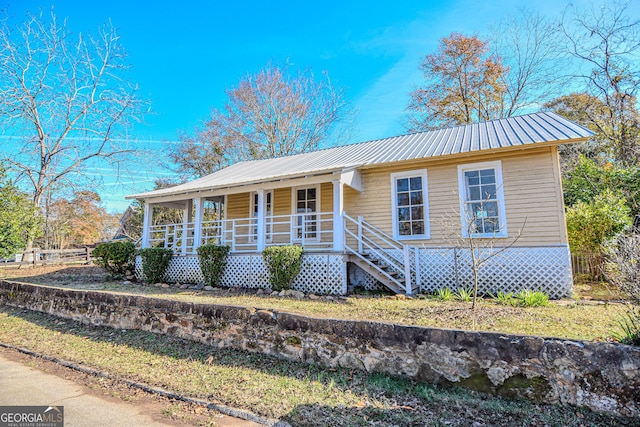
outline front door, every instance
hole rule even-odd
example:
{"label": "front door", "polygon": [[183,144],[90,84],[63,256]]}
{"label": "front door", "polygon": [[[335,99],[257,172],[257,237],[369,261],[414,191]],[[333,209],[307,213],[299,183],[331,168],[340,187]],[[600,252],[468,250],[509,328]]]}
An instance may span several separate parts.
{"label": "front door", "polygon": [[311,187],[307,188],[299,188],[295,190],[295,204],[296,208],[293,235],[295,240],[303,243],[308,240],[314,241],[318,241],[318,220],[317,216],[319,204],[319,191],[317,187]]}

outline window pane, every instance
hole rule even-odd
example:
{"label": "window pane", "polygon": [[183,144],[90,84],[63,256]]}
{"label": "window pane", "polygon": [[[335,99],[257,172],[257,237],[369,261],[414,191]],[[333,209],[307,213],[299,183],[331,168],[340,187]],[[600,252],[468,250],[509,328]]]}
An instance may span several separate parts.
{"label": "window pane", "polygon": [[398,208],[398,221],[407,221],[411,218],[409,217],[410,213],[409,208]]}
{"label": "window pane", "polygon": [[411,210],[411,217],[412,221],[419,220],[423,220],[424,218],[423,208],[424,207],[421,206],[417,207],[412,207]]}
{"label": "window pane", "polygon": [[410,180],[410,189],[411,191],[422,190],[422,178],[420,177],[411,177]]}
{"label": "window pane", "polygon": [[397,192],[405,192],[409,190],[408,182],[408,178],[402,178],[396,180]]}
{"label": "window pane", "polygon": [[495,233],[499,231],[499,227],[497,225],[497,219],[488,219],[484,221],[484,233]]}
{"label": "window pane", "polygon": [[480,188],[476,186],[472,187],[471,186],[468,190],[468,200],[480,200]]}
{"label": "window pane", "polygon": [[484,204],[484,209],[489,217],[497,217],[498,215],[498,206],[497,202],[488,202]]}
{"label": "window pane", "polygon": [[315,200],[316,198],[316,190],[315,188],[311,188],[307,190],[307,199],[310,200]]}
{"label": "window pane", "polygon": [[297,204],[298,213],[299,212],[305,212],[306,210],[306,203],[303,201],[299,201]]}
{"label": "window pane", "polygon": [[399,193],[397,196],[397,202],[398,206],[405,206],[409,205],[409,194],[407,193]]}
{"label": "window pane", "polygon": [[479,172],[477,171],[468,171],[466,172],[465,173],[465,178],[467,185],[477,185],[480,183],[479,178]]}
{"label": "window pane", "polygon": [[480,176],[483,184],[491,184],[495,183],[495,170],[493,169],[486,169],[480,171]]}
{"label": "window pane", "polygon": [[415,235],[421,235],[425,233],[424,226],[424,221],[414,221],[416,222],[412,222],[412,234]]}
{"label": "window pane", "polygon": [[423,204],[423,195],[422,191],[412,191],[411,194],[411,204],[414,205],[419,204]]}
{"label": "window pane", "polygon": [[316,201],[314,200],[309,200],[307,203],[308,212],[316,212]]}
{"label": "window pane", "polygon": [[306,194],[305,190],[297,190],[297,199],[298,201],[307,199],[306,198]]}
{"label": "window pane", "polygon": [[496,195],[496,189],[495,185],[486,185],[482,187],[482,192],[483,200],[494,200],[497,198]]}
{"label": "window pane", "polygon": [[399,225],[399,234],[402,235],[411,235],[411,231],[410,222],[400,222]]}

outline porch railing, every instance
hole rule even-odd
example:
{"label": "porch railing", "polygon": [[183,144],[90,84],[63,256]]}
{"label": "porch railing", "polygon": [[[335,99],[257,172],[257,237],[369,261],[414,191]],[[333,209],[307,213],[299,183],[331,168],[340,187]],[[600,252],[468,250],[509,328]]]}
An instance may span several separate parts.
{"label": "porch railing", "polygon": [[[416,270],[418,265],[417,260],[416,249],[397,241],[391,236],[367,222],[360,215],[357,220],[344,213],[345,246],[346,252],[356,256],[376,269],[390,280],[404,288],[407,294],[412,294],[414,289],[413,283],[416,283],[416,279],[419,275]],[[403,280],[402,282],[392,275],[391,272],[396,272]],[[387,268],[380,268],[381,264]]]}
{"label": "porch railing", "polygon": [[[333,212],[310,212],[288,215],[271,215],[265,217],[265,246],[300,244],[308,251],[315,251],[330,250],[333,245]],[[200,235],[200,245],[207,244],[225,245],[230,247],[233,252],[258,252],[258,225],[257,218],[239,218],[234,219],[206,221],[201,224]],[[149,232],[149,244],[153,247],[162,247],[170,249],[179,254],[193,254],[197,246],[195,240],[195,222],[182,223],[151,226]]]}

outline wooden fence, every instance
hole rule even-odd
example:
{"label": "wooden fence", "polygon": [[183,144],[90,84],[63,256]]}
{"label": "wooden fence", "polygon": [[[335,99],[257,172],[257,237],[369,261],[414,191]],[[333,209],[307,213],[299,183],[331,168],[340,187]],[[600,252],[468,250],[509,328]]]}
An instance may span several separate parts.
{"label": "wooden fence", "polygon": [[604,260],[602,254],[588,254],[572,253],[571,257],[572,269],[574,277],[579,274],[584,275],[591,280],[605,280],[604,269]]}
{"label": "wooden fence", "polygon": [[30,251],[19,252],[13,260],[0,260],[0,267],[4,267],[30,265],[51,265],[73,263],[87,263],[91,261],[93,248],[85,247],[87,248],[55,250],[50,250],[34,249]]}

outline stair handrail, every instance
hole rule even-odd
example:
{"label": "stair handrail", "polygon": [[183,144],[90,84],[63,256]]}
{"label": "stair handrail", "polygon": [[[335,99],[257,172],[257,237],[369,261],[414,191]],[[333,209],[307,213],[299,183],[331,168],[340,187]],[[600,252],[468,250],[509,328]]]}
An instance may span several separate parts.
{"label": "stair handrail", "polygon": [[[415,264],[412,268],[410,261],[410,247],[398,241],[380,229],[367,222],[361,217],[357,220],[342,211],[342,215],[345,219],[344,227],[345,235],[345,248],[351,252],[363,258],[358,252],[346,244],[346,236],[349,235],[357,240],[359,248],[365,245],[384,261],[389,263],[396,271],[404,276],[407,294],[412,293],[411,276],[413,275],[417,278],[417,274]],[[395,251],[388,251],[377,243],[371,238],[364,235],[364,231],[368,231],[375,238],[390,246],[390,248],[398,250],[397,257]],[[359,236],[348,229],[346,221],[349,221],[359,227]],[[376,268],[378,267],[370,263]]]}

